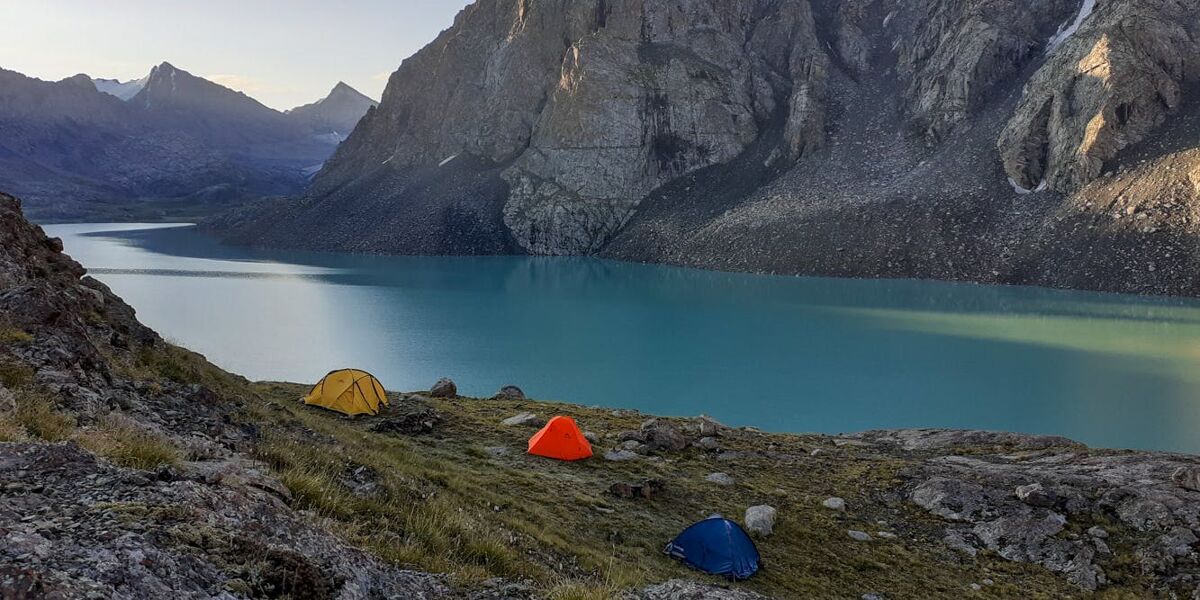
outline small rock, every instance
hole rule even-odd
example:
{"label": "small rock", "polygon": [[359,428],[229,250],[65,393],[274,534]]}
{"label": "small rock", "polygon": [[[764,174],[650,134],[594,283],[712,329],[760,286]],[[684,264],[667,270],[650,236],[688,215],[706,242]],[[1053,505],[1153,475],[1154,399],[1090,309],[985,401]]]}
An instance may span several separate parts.
{"label": "small rock", "polygon": [[698,427],[698,434],[704,437],[710,437],[718,435],[719,433],[724,427],[723,425],[714,419],[705,415],[700,415],[696,420]]}
{"label": "small rock", "polygon": [[1031,484],[1017,487],[1015,491],[1017,498],[1028,505],[1042,507],[1052,507],[1057,503],[1058,497],[1053,491],[1045,489],[1039,482]]}
{"label": "small rock", "polygon": [[993,580],[989,578],[982,579],[982,583],[987,586],[991,586],[994,585],[994,580]]}
{"label": "small rock", "polygon": [[670,423],[661,419],[649,419],[641,426],[641,438],[650,451],[681,451],[688,446],[688,439]]}
{"label": "small rock", "polygon": [[831,497],[822,502],[822,504],[826,509],[841,511],[845,510],[846,505],[844,499],[837,497]]}
{"label": "small rock", "polygon": [[430,396],[438,398],[452,398],[457,397],[457,386],[450,378],[441,378],[430,388]]}
{"label": "small rock", "polygon": [[1180,467],[1172,474],[1172,480],[1179,486],[1192,491],[1196,491],[1200,492],[1200,466],[1191,466],[1189,467]]}
{"label": "small rock", "polygon": [[522,400],[526,399],[526,395],[519,387],[512,385],[507,385],[502,387],[495,397],[497,399],[518,400]]}
{"label": "small rock", "polygon": [[861,595],[861,600],[886,600],[886,597],[880,594],[874,593],[869,593]]}
{"label": "small rock", "polygon": [[708,451],[714,451],[719,448],[719,444],[717,440],[713,437],[704,437],[697,441],[696,445],[701,448]]}
{"label": "small rock", "polygon": [[589,431],[585,431],[584,436],[589,442],[594,444],[600,442],[600,437],[595,432]]}
{"label": "small rock", "polygon": [[640,455],[626,450],[611,450],[604,455],[604,459],[611,461],[625,461],[634,460],[640,458]]}
{"label": "small rock", "polygon": [[517,426],[540,427],[544,425],[545,421],[534,414],[529,412],[524,412],[502,421],[501,424],[505,426]]}
{"label": "small rock", "polygon": [[730,486],[735,485],[736,482],[734,478],[727,474],[722,472],[709,474],[706,478],[706,480],[712,483],[723,486]]}
{"label": "small rock", "polygon": [[1086,531],[1090,536],[1101,539],[1106,539],[1109,537],[1109,533],[1103,527],[1097,526],[1093,526]]}
{"label": "small rock", "polygon": [[847,533],[850,538],[856,541],[863,542],[871,541],[872,537],[865,532],[854,530],[848,530]]}
{"label": "small rock", "polygon": [[370,430],[381,433],[418,434],[425,434],[433,432],[443,420],[441,414],[432,409],[420,409],[407,413],[383,418],[372,425]]}
{"label": "small rock", "polygon": [[642,443],[636,440],[626,440],[620,445],[623,449],[632,451],[636,450],[642,446]]}
{"label": "small rock", "polygon": [[509,454],[510,450],[508,447],[500,446],[493,447],[489,447],[485,448],[485,451],[492,456],[497,457]]}
{"label": "small rock", "polygon": [[748,531],[752,533],[756,533],[763,536],[767,536],[771,535],[776,521],[777,511],[775,508],[768,505],[759,505],[748,508],[745,513],[744,522]]}
{"label": "small rock", "polygon": [[876,537],[883,539],[897,539],[898,536],[894,533],[885,531],[880,531],[876,533]]}
{"label": "small rock", "polygon": [[974,591],[979,591],[983,588],[982,587],[979,583],[971,583],[969,587]]}
{"label": "small rock", "polygon": [[637,484],[617,483],[610,486],[609,492],[614,495],[623,498],[639,498],[650,499],[662,493],[665,489],[665,483],[660,480],[653,479],[649,479]]}

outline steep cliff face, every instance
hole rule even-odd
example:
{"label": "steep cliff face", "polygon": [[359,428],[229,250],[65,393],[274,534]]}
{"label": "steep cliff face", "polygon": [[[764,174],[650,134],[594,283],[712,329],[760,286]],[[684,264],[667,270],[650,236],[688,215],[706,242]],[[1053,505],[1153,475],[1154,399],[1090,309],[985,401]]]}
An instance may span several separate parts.
{"label": "steep cliff face", "polygon": [[[286,246],[307,223],[337,221],[366,234],[325,248],[407,253],[516,251],[537,254],[591,254],[723,268],[818,274],[940,277],[1023,282],[1034,267],[1016,260],[1039,235],[1054,206],[1124,160],[1124,150],[1190,111],[1187,90],[1200,79],[1200,4],[1195,0],[851,0],[578,0],[568,1],[480,0],[463,11],[453,26],[394,73],[380,106],[364,119],[297,206],[232,219],[222,225],[234,239]],[[1181,291],[1135,287],[1099,275],[1084,286],[1141,291]]]}
{"label": "steep cliff face", "polygon": [[1122,149],[1141,140],[1159,127],[1181,106],[1184,86],[1200,81],[1200,4],[1183,0],[1112,1],[1097,5],[1071,38],[1062,43],[1027,83],[1026,92],[1000,138],[998,144],[1005,170],[1016,184],[1031,190],[1043,185],[1067,194],[1094,180]]}

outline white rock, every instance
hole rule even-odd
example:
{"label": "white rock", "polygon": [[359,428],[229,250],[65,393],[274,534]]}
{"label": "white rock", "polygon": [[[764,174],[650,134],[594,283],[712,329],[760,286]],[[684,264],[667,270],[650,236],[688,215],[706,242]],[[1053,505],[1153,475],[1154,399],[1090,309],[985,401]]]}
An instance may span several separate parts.
{"label": "white rock", "polygon": [[821,505],[828,509],[840,511],[845,510],[846,506],[844,499],[837,497],[830,497],[823,501]]}
{"label": "white rock", "polygon": [[748,508],[745,513],[744,522],[748,531],[765,536],[771,535],[776,522],[777,510],[769,505],[759,505]]}
{"label": "white rock", "polygon": [[712,483],[723,486],[730,486],[735,485],[736,482],[734,478],[727,474],[722,472],[709,474],[706,478],[706,480]]}
{"label": "white rock", "polygon": [[636,460],[641,456],[631,451],[620,449],[608,451],[604,456],[605,459],[611,461],[621,461]]}
{"label": "white rock", "polygon": [[539,426],[540,420],[534,413],[524,412],[502,421],[501,424],[505,426]]}
{"label": "white rock", "polygon": [[864,532],[855,530],[848,530],[847,532],[848,536],[856,541],[863,542],[869,541],[873,538],[870,535]]}

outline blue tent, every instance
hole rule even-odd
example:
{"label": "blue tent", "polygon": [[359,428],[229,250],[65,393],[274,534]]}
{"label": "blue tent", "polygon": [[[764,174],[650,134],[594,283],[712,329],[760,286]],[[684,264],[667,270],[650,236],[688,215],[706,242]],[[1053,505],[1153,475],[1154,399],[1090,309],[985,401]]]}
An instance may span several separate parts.
{"label": "blue tent", "polygon": [[718,516],[714,516],[691,525],[666,546],[666,552],[673,557],[699,570],[712,574],[725,576],[734,580],[746,579],[754,575],[760,568],[760,556],[753,542],[746,533],[737,523]]}

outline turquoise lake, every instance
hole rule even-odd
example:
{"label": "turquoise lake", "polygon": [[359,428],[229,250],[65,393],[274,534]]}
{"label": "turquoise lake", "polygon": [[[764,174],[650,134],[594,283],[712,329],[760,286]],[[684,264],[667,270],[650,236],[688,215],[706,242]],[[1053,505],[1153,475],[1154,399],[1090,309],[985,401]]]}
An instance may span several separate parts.
{"label": "turquoise lake", "polygon": [[371,371],[393,390],[427,389],[438,377],[451,376],[465,395],[491,395],[504,384],[516,384],[534,398],[634,409],[665,415],[709,414],[730,425],[751,425],[774,431],[838,433],[880,428],[930,427],[988,429],[1064,435],[1095,446],[1200,452],[1200,303],[1188,300],[916,281],[842,280],[733,274],[576,258],[484,257],[386,257],[253,250],[222,245],[189,227],[127,224],[49,225],[47,233],[63,238],[67,251],[138,310],[141,319],[168,339],[202,353],[218,365],[254,379],[313,382],[332,369],[353,366]]}

